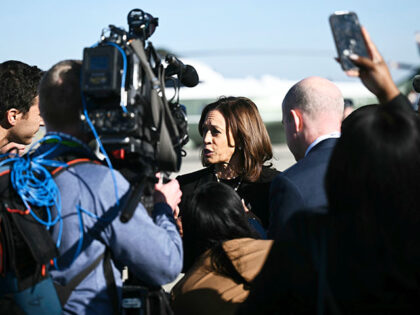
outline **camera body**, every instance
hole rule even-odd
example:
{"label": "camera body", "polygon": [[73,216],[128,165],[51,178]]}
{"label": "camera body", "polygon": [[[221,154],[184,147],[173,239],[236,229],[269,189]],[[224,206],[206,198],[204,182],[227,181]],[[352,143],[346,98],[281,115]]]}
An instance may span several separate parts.
{"label": "camera body", "polygon": [[[81,85],[85,106],[84,119],[90,127],[95,129],[105,149],[116,168],[136,169],[151,165],[153,172],[158,171],[175,172],[179,170],[183,152],[181,147],[188,142],[188,127],[185,109],[178,101],[167,101],[165,94],[165,69],[151,42],[146,45],[147,38],[152,35],[159,20],[137,8],[128,13],[129,32],[117,27],[110,25],[107,32],[103,31],[100,42],[93,47],[84,49]],[[175,88],[179,94],[179,82]]]}

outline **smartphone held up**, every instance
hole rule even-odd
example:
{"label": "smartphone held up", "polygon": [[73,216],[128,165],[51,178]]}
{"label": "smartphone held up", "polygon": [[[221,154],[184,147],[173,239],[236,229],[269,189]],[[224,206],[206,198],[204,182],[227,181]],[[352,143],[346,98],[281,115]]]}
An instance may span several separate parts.
{"label": "smartphone held up", "polygon": [[356,65],[351,60],[348,56],[355,54],[364,57],[370,57],[361,31],[361,27],[356,13],[348,11],[338,11],[329,16],[329,20],[335,43],[339,59],[343,70],[345,71],[358,69]]}

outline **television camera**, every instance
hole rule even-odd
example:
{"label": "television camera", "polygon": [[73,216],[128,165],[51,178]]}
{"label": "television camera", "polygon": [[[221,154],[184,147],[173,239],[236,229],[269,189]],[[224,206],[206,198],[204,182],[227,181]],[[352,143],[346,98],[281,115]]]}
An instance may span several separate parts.
{"label": "television camera", "polygon": [[[155,171],[174,172],[179,171],[184,152],[182,148],[188,141],[188,127],[185,109],[179,102],[179,92],[181,84],[190,87],[197,85],[199,80],[195,68],[184,64],[173,55],[166,56],[166,67],[150,41],[146,42],[158,25],[158,19],[139,9],[134,9],[129,12],[127,17],[129,28],[128,32],[113,25],[102,31],[101,38],[97,45],[84,49],[81,83],[84,111],[82,118],[93,132],[112,163],[131,183],[129,192],[122,207],[120,218],[122,222],[129,222],[140,200],[149,211],[153,206],[153,185],[156,181]],[[122,304],[123,314],[138,314],[154,308],[154,301],[160,301],[162,290],[150,292],[149,288],[143,286],[129,272],[129,276],[124,283]],[[165,94],[166,81],[174,88],[174,95],[169,101]],[[159,307],[163,304],[156,302]]]}
{"label": "television camera", "polygon": [[[158,24],[158,19],[139,9],[132,9],[127,16],[129,31],[111,25],[102,31],[100,43],[90,48],[85,48],[83,53],[82,88],[85,100],[85,113],[83,117],[96,131],[113,164],[117,169],[124,170],[123,174],[136,173],[139,168],[151,167],[152,171],[179,172],[183,152],[182,148],[188,141],[187,119],[185,109],[179,102],[179,90],[181,84],[192,87],[198,84],[198,76],[193,66],[185,65],[173,55],[167,55],[166,60],[166,68],[151,42],[145,42],[154,32]],[[168,101],[165,94],[165,83],[168,79],[176,83],[170,84],[175,88],[174,96]],[[131,181],[132,175],[127,177]]]}
{"label": "television camera", "polygon": [[[102,31],[100,42],[92,47],[84,49],[81,83],[84,107],[82,118],[90,129],[95,131],[112,163],[131,183],[129,194],[120,217],[121,221],[126,222],[132,217],[137,204],[141,200],[144,206],[150,209],[153,203],[152,195],[156,171],[173,172],[179,171],[182,157],[186,153],[181,149],[188,141],[188,126],[185,107],[179,103],[179,92],[181,84],[190,87],[196,86],[200,80],[193,66],[185,65],[173,55],[166,56],[166,67],[150,41],[146,42],[158,25],[158,19],[139,9],[132,9],[127,16],[129,32],[112,25]],[[174,89],[174,96],[169,101],[165,94],[165,82],[171,82]]]}

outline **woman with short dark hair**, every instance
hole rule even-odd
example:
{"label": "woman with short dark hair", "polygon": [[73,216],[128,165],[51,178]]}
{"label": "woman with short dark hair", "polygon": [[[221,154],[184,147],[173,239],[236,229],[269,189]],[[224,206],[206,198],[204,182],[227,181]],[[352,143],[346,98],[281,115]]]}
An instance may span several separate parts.
{"label": "woman with short dark hair", "polygon": [[222,182],[232,187],[244,201],[247,208],[260,219],[264,228],[268,228],[269,212],[269,189],[271,182],[279,172],[264,163],[272,158],[272,147],[267,131],[256,106],[250,99],[243,97],[222,97],[217,101],[208,105],[203,109],[199,124],[199,132],[203,138],[202,163],[206,168],[177,178],[180,184],[183,194],[180,206],[181,214],[186,201],[191,197],[195,190],[203,184],[209,182]]}
{"label": "woman with short dark hair", "polygon": [[250,283],[262,267],[273,241],[259,240],[259,236],[249,224],[240,198],[231,187],[221,183],[211,182],[204,185],[197,190],[185,208],[183,214],[184,234],[183,238],[184,246],[185,263],[188,270],[184,278],[180,280],[173,290],[173,307],[176,314],[233,314],[237,304],[243,301],[248,294]]}

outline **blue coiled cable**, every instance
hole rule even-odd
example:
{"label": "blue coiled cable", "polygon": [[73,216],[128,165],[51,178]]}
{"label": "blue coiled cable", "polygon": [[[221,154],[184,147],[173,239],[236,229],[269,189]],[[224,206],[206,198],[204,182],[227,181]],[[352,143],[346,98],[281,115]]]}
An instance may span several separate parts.
{"label": "blue coiled cable", "polygon": [[[59,231],[56,246],[59,247],[61,242],[63,226],[62,226],[61,203],[61,196],[58,188],[50,173],[45,167],[68,167],[66,163],[54,160],[45,159],[45,156],[55,150],[59,144],[59,142],[41,155],[33,157],[28,153],[25,157],[12,157],[1,162],[0,166],[12,163],[10,175],[11,182],[14,189],[21,198],[25,206],[34,219],[48,229],[59,223]],[[29,152],[32,152],[34,147],[40,143],[49,140],[54,139],[61,142],[61,137],[54,135],[49,135],[39,140],[29,148]],[[44,208],[46,212],[46,220],[39,217],[32,209],[31,205],[34,206]],[[56,210],[56,215],[54,219],[50,210],[55,206]]]}
{"label": "blue coiled cable", "polygon": [[[54,151],[62,141],[61,137],[57,135],[48,135],[39,140],[30,147],[28,154],[24,157],[13,156],[1,162],[0,167],[7,164],[12,164],[10,176],[13,187],[21,198],[24,204],[33,218],[48,229],[59,223],[59,230],[56,245],[58,249],[61,244],[63,229],[63,221],[61,213],[61,197],[60,192],[53,178],[50,173],[45,167],[69,167],[66,163],[54,160],[44,158]],[[119,207],[118,189],[112,164],[88,115],[84,96],[82,91],[82,102],[86,119],[93,133],[110,169],[113,181],[116,198],[116,203]],[[76,259],[81,252],[84,238],[84,227],[82,214],[84,213],[98,220],[105,220],[82,208],[78,205],[76,210],[78,215],[79,223],[80,235],[77,247],[71,263]],[[57,144],[38,156],[32,157],[29,153],[33,151],[33,148],[41,143],[52,139],[59,140]],[[116,47],[123,57],[123,72],[121,85],[121,89],[125,88],[127,69],[127,58],[125,53],[121,47],[112,42],[108,42],[104,44]],[[41,219],[32,209],[30,205],[45,209],[47,217],[46,220]],[[51,208],[55,206],[56,210],[56,217],[52,218]],[[54,258],[55,267],[58,269],[57,259]],[[125,106],[121,106],[124,112],[128,112]],[[1,155],[3,157],[7,155]]]}
{"label": "blue coiled cable", "polygon": [[81,96],[84,109],[84,114],[87,122],[93,133],[102,153],[104,156],[107,164],[110,169],[113,182],[114,186],[114,189],[116,197],[116,203],[118,207],[119,205],[118,189],[117,185],[113,167],[108,155],[106,152],[93,124],[90,119],[87,112],[85,99],[83,94],[83,92]]}
{"label": "blue coiled cable", "polygon": [[[46,159],[45,157],[57,149],[62,141],[61,137],[57,135],[47,135],[31,146],[27,155],[23,157],[13,156],[1,162],[0,167],[4,165],[11,164],[11,168],[10,177],[13,188],[21,198],[25,206],[34,219],[48,229],[59,223],[59,229],[56,244],[57,248],[60,248],[63,231],[63,223],[60,192],[52,176],[46,167],[60,167],[67,168],[69,164],[59,161]],[[71,263],[78,257],[82,249],[84,237],[84,227],[82,214],[84,213],[98,220],[108,221],[78,206],[76,208],[78,214],[80,235],[77,247]],[[42,154],[35,156],[31,156],[30,152],[32,152],[34,147],[43,142],[49,140],[57,140],[56,144]],[[46,219],[42,219],[32,210],[31,205],[45,209],[46,213]],[[116,185],[114,173],[111,165],[111,172],[114,180],[115,190],[117,189]],[[56,214],[54,218],[52,216],[52,207],[56,208]],[[56,258],[54,258],[55,269],[59,269]],[[120,202],[117,197],[117,205]],[[116,191],[116,195],[118,198],[118,192]]]}

